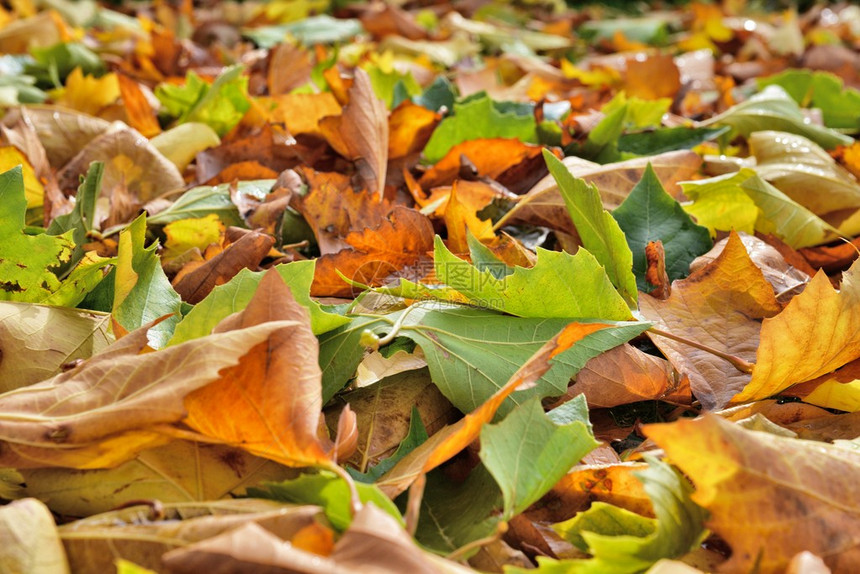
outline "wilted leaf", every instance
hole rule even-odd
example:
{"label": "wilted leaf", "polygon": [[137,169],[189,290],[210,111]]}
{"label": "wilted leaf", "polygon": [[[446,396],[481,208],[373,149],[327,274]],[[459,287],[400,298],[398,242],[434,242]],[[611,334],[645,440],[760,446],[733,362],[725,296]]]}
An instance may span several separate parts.
{"label": "wilted leaf", "polygon": [[0,395],[0,438],[4,445],[0,458],[0,464],[16,468],[32,468],[58,466],[81,468],[106,468],[131,459],[141,450],[166,442],[167,438],[152,428],[181,420],[185,413],[182,400],[185,394],[217,379],[219,370],[235,364],[257,343],[264,341],[279,329],[292,329],[295,322],[278,322],[212,335],[158,352],[139,354],[146,346],[146,329],[134,331],[77,367],[46,381]]}
{"label": "wilted leaf", "polygon": [[569,214],[584,248],[593,255],[598,263],[603,266],[609,279],[624,299],[632,308],[636,308],[637,296],[636,278],[633,274],[633,264],[632,253],[625,240],[625,236],[618,224],[607,211],[603,209],[599,192],[595,185],[589,185],[582,179],[574,178],[562,163],[550,153],[545,151],[544,157],[551,174],[555,178]]}
{"label": "wilted leaf", "polygon": [[[690,275],[687,279],[673,282],[670,298],[663,301],[646,296],[640,298],[641,313],[659,327],[675,335],[749,362],[755,358],[759,340],[760,320],[776,315],[782,310],[775,297],[772,286],[765,280],[760,270],[754,265],[737,235],[733,234],[722,253],[714,262]],[[750,381],[749,375],[739,371],[733,364],[709,352],[657,335],[652,335],[652,340],[665,354],[681,374],[689,377],[693,393],[707,410],[721,408]]]}
{"label": "wilted leaf", "polygon": [[585,455],[599,444],[593,437],[588,419],[588,408],[584,400],[575,398],[545,415],[538,399],[534,398],[516,408],[498,424],[484,426],[481,432],[481,444],[480,457],[501,488],[504,499],[503,519],[508,519],[522,512],[541,497]]}
{"label": "wilted leaf", "polygon": [[47,507],[37,499],[27,498],[22,500],[14,501],[0,509],[0,542],[2,546],[0,553],[0,566],[4,571],[26,574],[65,574],[70,572],[65,553],[56,528],[53,517]]}
{"label": "wilted leaf", "polygon": [[858,299],[860,264],[856,263],[844,274],[840,291],[835,290],[822,272],[817,273],[808,284],[803,293],[795,297],[781,313],[763,322],[752,380],[733,400],[742,401],[765,398],[790,386],[828,373],[860,356],[860,306]]}
{"label": "wilted leaf", "polygon": [[51,270],[70,260],[74,245],[73,233],[69,231],[59,236],[50,236],[45,234],[31,235],[24,234],[25,218],[27,203],[21,166],[0,174],[0,248],[0,299],[17,301],[38,302],[42,301],[58,290],[61,282]]}
{"label": "wilted leaf", "polygon": [[80,359],[86,359],[104,349],[113,341],[109,333],[109,315],[93,312],[24,303],[0,302],[0,385],[0,391],[5,392],[45,380],[59,373],[63,366]]}
{"label": "wilted leaf", "polygon": [[[511,273],[497,277],[490,269],[482,270],[453,255],[437,236],[435,258],[436,278],[466,296],[472,304],[522,317],[542,317],[589,318],[624,321],[631,318],[630,309],[610,281],[600,263],[588,251],[580,250],[576,255],[537,249],[537,261],[532,268],[515,267]],[[579,281],[585,281],[590,287],[586,290],[577,288]],[[505,268],[504,263],[495,266]]]}
{"label": "wilted leaf", "polygon": [[728,571],[747,570],[755,566],[763,573],[782,572],[796,552],[808,550],[825,559],[828,565],[838,571],[851,571],[860,565],[858,533],[858,491],[848,486],[856,481],[860,472],[860,455],[848,449],[824,444],[780,437],[771,434],[745,430],[714,415],[698,419],[645,427],[645,433],[662,447],[668,456],[695,483],[696,491],[691,498],[711,513],[706,525],[731,545],[732,555],[723,568]]}
{"label": "wilted leaf", "polygon": [[646,266],[645,247],[650,241],[661,240],[666,254],[666,270],[670,280],[682,279],[690,273],[690,264],[694,258],[708,251],[712,245],[707,229],[694,223],[677,201],[666,193],[653,169],[649,166],[623,203],[612,214],[624,233],[633,257],[633,270],[636,276],[638,289],[644,292],[649,290],[645,276]]}
{"label": "wilted leaf", "polygon": [[342,115],[320,120],[320,127],[331,145],[342,155],[356,162],[357,168],[369,191],[382,199],[385,186],[388,157],[389,131],[388,112],[383,102],[378,99],[372,88],[369,77],[364,70],[356,68],[353,83],[349,90],[349,102],[344,106]]}
{"label": "wilted leaf", "polygon": [[143,451],[131,460],[111,469],[82,470],[59,468],[21,469],[25,485],[23,494],[47,501],[52,511],[67,517],[83,517],[112,510],[131,500],[158,500],[163,503],[183,503],[208,501],[245,495],[248,487],[263,481],[278,481],[293,477],[296,471],[268,460],[256,457],[238,448],[223,445],[198,443],[184,440],[175,440],[165,445]]}

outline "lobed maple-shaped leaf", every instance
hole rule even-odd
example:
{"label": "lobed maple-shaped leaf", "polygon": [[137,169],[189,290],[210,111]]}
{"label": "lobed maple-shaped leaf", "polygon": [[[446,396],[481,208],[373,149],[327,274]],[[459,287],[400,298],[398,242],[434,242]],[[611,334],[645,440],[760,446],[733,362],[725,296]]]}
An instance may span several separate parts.
{"label": "lobed maple-shaped leaf", "polygon": [[[781,309],[770,284],[752,261],[737,234],[733,234],[722,252],[716,260],[690,275],[687,279],[673,282],[670,298],[661,300],[645,295],[639,300],[642,314],[661,328],[673,334],[750,362],[755,358],[758,345],[761,320],[778,314]],[[689,377],[693,393],[708,411],[726,405],[738,391],[748,384],[750,377],[724,359],[681,342],[652,334],[652,340],[681,374]]]}
{"label": "lobed maple-shaped leaf", "polygon": [[798,383],[824,375],[860,357],[860,263],[855,262],[843,275],[843,281],[839,292],[834,288],[821,270],[816,274],[800,295],[795,296],[781,313],[763,321],[753,374],[749,384],[732,400],[745,401],[765,398]]}
{"label": "lobed maple-shaped leaf", "polygon": [[[612,284],[604,269],[591,253],[583,249],[574,254],[537,249],[537,261],[532,268],[515,267],[511,273],[497,277],[491,268],[483,270],[464,261],[449,251],[437,235],[434,255],[436,278],[466,296],[471,304],[523,317],[558,318],[589,318],[624,321],[633,318],[628,305]],[[505,264],[496,264],[496,268],[506,268]]]}
{"label": "lobed maple-shaped leaf", "polygon": [[854,487],[860,477],[860,455],[856,450],[816,442],[780,437],[769,433],[746,430],[715,415],[706,415],[696,420],[684,419],[671,424],[647,425],[643,430],[693,482],[697,490],[691,498],[711,513],[706,525],[731,545],[732,555],[723,568],[727,571],[749,571],[754,568],[763,574],[783,572],[793,556],[805,549],[823,558],[833,571],[851,572],[860,568],[860,491]]}
{"label": "lobed maple-shaped leaf", "polygon": [[0,300],[39,302],[47,298],[60,288],[60,281],[51,270],[70,260],[75,245],[72,230],[56,237],[44,234],[29,235],[24,232],[27,205],[22,168],[19,166],[0,174],[0,240]]}

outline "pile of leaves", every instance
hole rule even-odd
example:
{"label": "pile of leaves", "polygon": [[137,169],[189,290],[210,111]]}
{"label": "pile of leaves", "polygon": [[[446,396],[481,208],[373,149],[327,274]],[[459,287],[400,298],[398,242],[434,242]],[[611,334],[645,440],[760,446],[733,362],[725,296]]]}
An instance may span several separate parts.
{"label": "pile of leaves", "polygon": [[18,0],[0,5],[0,497],[0,564],[16,572],[520,572],[536,568],[540,573],[851,572],[860,570],[860,269],[856,262],[860,238],[860,7],[848,4],[816,5],[801,13],[748,0],[666,6],[567,6],[558,0],[369,3],[332,0],[249,2]]}

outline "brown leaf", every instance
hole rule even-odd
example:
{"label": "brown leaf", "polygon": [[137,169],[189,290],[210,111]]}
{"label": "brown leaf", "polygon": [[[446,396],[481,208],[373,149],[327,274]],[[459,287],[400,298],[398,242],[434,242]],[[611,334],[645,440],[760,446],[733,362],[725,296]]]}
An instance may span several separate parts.
{"label": "brown leaf", "polygon": [[345,240],[354,249],[345,249],[333,254],[324,255],[317,260],[311,294],[317,296],[351,297],[353,288],[341,278],[338,273],[364,284],[374,283],[374,279],[383,279],[403,267],[414,263],[422,256],[433,249],[433,227],[428,218],[414,210],[397,205],[375,229],[368,228],[350,233]]}
{"label": "brown leaf", "polygon": [[331,92],[322,92],[324,93],[312,94],[295,93],[271,97],[262,97],[258,100],[261,106],[268,111],[270,123],[285,124],[291,135],[309,134],[319,136],[323,135],[319,124],[322,118],[339,114],[341,110],[341,106]]}
{"label": "brown leaf", "polygon": [[230,332],[214,334],[155,352],[148,352],[146,333],[149,325],[134,331],[75,368],[41,383],[0,395],[0,465],[17,468],[32,468],[58,466],[78,468],[107,468],[133,458],[140,451],[166,442],[166,436],[157,431],[161,426],[181,421],[185,414],[182,398],[188,393],[217,379],[220,370],[233,365],[254,346],[284,329],[289,330],[297,325],[293,320],[268,323]]}
{"label": "brown leaf", "polygon": [[295,46],[287,42],[279,44],[270,50],[268,60],[268,70],[266,80],[268,92],[271,96],[280,96],[306,84],[311,80],[312,65],[308,51],[300,46]]}
{"label": "brown leaf", "polygon": [[[286,169],[294,167],[301,162],[294,140],[281,126],[265,124],[265,126],[244,137],[226,142],[221,145],[198,153],[196,157],[196,177],[199,182],[209,182],[218,176],[218,182],[229,182],[233,179],[249,180],[274,178],[271,173],[277,174]],[[234,171],[230,174],[223,174],[226,170],[235,164],[254,161],[258,167],[256,173],[250,171],[241,177]],[[264,172],[261,168],[267,168]]]}
{"label": "brown leaf", "polygon": [[[4,125],[13,125],[19,117],[34,129],[44,148],[51,166],[63,166],[96,137],[106,132],[111,125],[108,121],[70,110],[53,106],[30,106],[8,112],[4,119]],[[72,181],[73,188],[77,189],[77,181]]]}
{"label": "brown leaf", "polygon": [[189,426],[204,434],[289,466],[310,466],[330,463],[329,452],[332,445],[318,437],[318,424],[322,409],[321,372],[317,361],[318,343],[311,330],[307,311],[295,301],[289,289],[276,271],[270,269],[263,277],[252,299],[244,310],[225,319],[217,329],[245,329],[274,322],[288,322],[292,328],[276,332],[268,340],[258,344],[236,365],[223,371],[217,380],[187,395],[184,403],[188,413],[186,421]]}
{"label": "brown leaf", "polygon": [[301,168],[297,171],[307,183],[309,190],[305,197],[294,196],[292,206],[300,212],[313,230],[322,255],[338,252],[348,244],[343,241],[352,231],[380,225],[392,207],[385,201],[381,202],[373,201],[371,195],[363,191],[354,191],[348,177],[335,172],[320,172],[307,168]]}
{"label": "brown leaf", "polygon": [[647,265],[645,278],[649,283],[655,287],[649,294],[654,297],[662,300],[668,298],[671,293],[671,284],[666,270],[665,261],[665,252],[661,241],[657,240],[648,242],[645,247],[645,253]]}
{"label": "brown leaf", "polygon": [[695,484],[694,501],[711,512],[706,525],[731,546],[732,556],[722,569],[729,572],[749,571],[755,567],[764,574],[784,572],[795,553],[806,550],[823,558],[829,567],[837,571],[852,572],[860,569],[860,490],[854,487],[860,478],[860,452],[821,443],[780,437],[772,434],[746,430],[715,415],[707,415],[695,420],[683,419],[675,423],[646,425],[643,430]]}
{"label": "brown leaf", "polygon": [[212,258],[187,271],[183,268],[173,281],[173,287],[183,300],[189,303],[196,304],[208,295],[214,287],[225,283],[244,268],[256,269],[259,264],[266,256],[274,245],[275,241],[271,235],[256,231],[250,231]]}
{"label": "brown leaf", "polygon": [[341,116],[331,116],[320,120],[320,127],[327,140],[338,153],[355,162],[359,173],[370,191],[381,200],[383,196],[387,169],[389,132],[388,113],[384,103],[375,96],[368,73],[356,67],[353,85],[348,89],[349,103],[345,105]]}
{"label": "brown leaf", "polygon": [[[678,182],[690,179],[696,174],[702,162],[701,157],[693,151],[676,151],[603,165],[595,164],[574,156],[567,157],[563,161],[573,175],[597,186],[605,207],[610,210],[619,206],[640,179],[649,162],[666,191],[675,198],[681,197],[681,190]],[[572,234],[575,230],[555,180],[549,175],[539,182],[521,198],[519,202],[497,225],[521,222],[536,224]]]}
{"label": "brown leaf", "polygon": [[574,384],[570,386],[566,395],[572,398],[579,394],[584,394],[591,408],[608,408],[639,401],[660,399],[672,391],[676,386],[671,376],[671,368],[665,360],[645,353],[628,344],[624,344],[609,350],[589,360],[576,376]]}
{"label": "brown leaf", "polygon": [[[724,250],[714,262],[692,274],[686,279],[673,282],[671,296],[662,301],[646,295],[640,298],[641,313],[662,330],[750,362],[755,359],[762,319],[776,315],[781,309],[770,285],[749,257],[739,237],[733,233]],[[689,376],[693,393],[707,411],[720,408],[728,403],[736,393],[748,384],[750,376],[737,370],[731,363],[711,353],[662,336],[648,334],[680,374]]]}

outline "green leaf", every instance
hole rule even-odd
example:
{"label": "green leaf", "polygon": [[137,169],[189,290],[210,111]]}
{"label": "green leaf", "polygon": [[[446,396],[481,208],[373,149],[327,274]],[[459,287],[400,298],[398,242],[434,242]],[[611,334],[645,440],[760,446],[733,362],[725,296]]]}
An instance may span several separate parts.
{"label": "green leaf", "polygon": [[456,88],[442,75],[438,75],[431,85],[427,87],[421,95],[413,98],[414,103],[437,112],[444,107],[449,110],[453,109],[454,104],[457,96]]}
{"label": "green leaf", "polygon": [[439,161],[454,146],[462,142],[482,138],[514,138],[533,143],[537,141],[536,123],[533,115],[524,115],[509,111],[505,111],[487,95],[483,93],[454,104],[454,115],[445,118],[434,131],[423,152],[426,160],[432,163]]}
{"label": "green leaf", "polygon": [[174,314],[148,331],[149,345],[157,349],[165,346],[177,322],[182,303],[180,297],[173,289],[162,269],[157,252],[157,242],[145,248],[146,218],[144,213],[132,222],[127,228],[120,233],[116,269],[110,274],[114,281],[114,294],[112,312],[115,319],[128,332],[165,315]]}
{"label": "green leaf", "polygon": [[[171,206],[164,210],[159,212],[148,219],[148,224],[163,225],[180,219],[197,218],[204,217],[211,213],[217,214],[225,225],[241,226],[245,225],[235,205],[230,198],[230,184],[221,184],[214,186],[204,186],[192,188],[179,197]],[[258,187],[264,187],[267,191],[275,180],[239,181],[239,191],[249,186]]]}
{"label": "green leaf", "polygon": [[[225,284],[217,286],[178,323],[169,344],[171,346],[209,334],[216,324],[229,315],[245,308],[255,292],[265,272],[253,272],[248,269],[243,269]],[[343,316],[325,312],[320,304],[310,298],[310,288],[313,278],[315,264],[314,260],[289,262],[275,267],[297,301],[309,310],[313,332],[318,335],[332,330],[349,322],[349,319]]]}
{"label": "green leaf", "polygon": [[419,414],[418,408],[413,406],[410,419],[410,425],[407,434],[399,444],[394,453],[369,469],[365,473],[361,473],[354,469],[349,467],[347,469],[351,476],[358,481],[368,483],[374,482],[389,470],[401,459],[428,439],[428,434]]}
{"label": "green leaf", "polygon": [[177,118],[177,123],[198,122],[210,126],[221,138],[239,122],[250,107],[247,91],[248,78],[242,76],[245,67],[238,65],[229,68],[217,77],[211,86],[192,71],[188,72],[185,85],[160,84],[156,89],[155,94],[170,116]]}
{"label": "green leaf", "polygon": [[568,560],[556,561],[540,558],[538,572],[564,572],[572,574],[591,573],[633,574],[644,571],[660,559],[682,556],[697,547],[707,534],[703,524],[708,513],[691,500],[692,486],[682,475],[667,464],[646,456],[649,466],[646,470],[635,473],[651,500],[656,518],[648,518],[596,501],[588,511],[580,513],[570,520],[556,525],[555,530],[569,541],[590,553],[594,557],[586,560]]}
{"label": "green leaf", "polygon": [[661,45],[666,43],[668,39],[668,29],[666,16],[648,16],[639,18],[614,18],[602,20],[589,20],[576,30],[585,39],[593,42],[603,40],[611,40],[616,33],[620,32],[629,40],[636,42]]}
{"label": "green leaf", "polygon": [[700,126],[723,125],[732,127],[731,137],[741,135],[747,138],[754,132],[765,130],[783,131],[804,136],[814,141],[826,149],[832,149],[840,145],[851,145],[854,139],[830,129],[806,122],[802,113],[796,102],[779,86],[771,85],[749,99],[734,106],[722,113],[700,124]]}
{"label": "green leaf", "polygon": [[51,270],[69,261],[74,247],[73,234],[70,230],[58,237],[44,234],[30,235],[24,233],[27,205],[22,168],[18,166],[0,175],[0,300],[32,302],[41,302],[60,288],[60,281]]}
{"label": "green leaf", "polygon": [[283,42],[290,36],[307,46],[319,44],[331,44],[344,42],[365,31],[358,19],[336,18],[323,14],[303,19],[299,21],[287,24],[243,29],[242,34],[264,49],[269,49]]}
{"label": "green leaf", "polygon": [[744,168],[737,172],[702,180],[682,184],[685,195],[693,201],[683,208],[695,217],[700,224],[712,229],[727,231],[733,229],[737,231],[773,233],[790,246],[796,248],[818,245],[839,237],[838,231],[804,207],[796,203],[779,190],[762,179],[751,168]]}
{"label": "green leaf", "polygon": [[581,248],[575,255],[537,248],[537,262],[533,268],[514,267],[514,271],[500,279],[490,270],[482,271],[452,254],[437,235],[435,242],[435,271],[438,279],[467,297],[473,305],[522,317],[563,318],[586,318],[624,321],[632,318],[630,308],[612,284],[604,269],[591,253]]}
{"label": "green leaf", "polygon": [[584,395],[580,395],[555,410],[563,410],[566,422],[559,425],[547,415],[536,397],[519,406],[498,424],[484,426],[481,431],[481,448],[479,456],[502,490],[504,501],[503,519],[507,520],[522,512],[546,493],[584,456],[600,444],[593,436],[588,418],[588,408]]}
{"label": "green leaf", "polygon": [[609,279],[632,309],[636,309],[638,295],[635,277],[633,273],[633,257],[624,234],[618,224],[609,212],[604,209],[599,191],[596,186],[573,176],[564,164],[548,151],[544,150],[544,158],[551,174],[557,183],[569,214],[576,228],[583,245],[604,268]]}
{"label": "green leaf", "polygon": [[[515,372],[545,343],[570,323],[570,319],[517,318],[485,310],[435,303],[415,305],[400,313],[407,313],[398,335],[412,339],[423,349],[434,384],[461,412],[470,412],[483,403],[506,383]],[[531,397],[557,396],[565,392],[570,379],[589,359],[642,333],[651,324],[635,322],[619,322],[590,334],[554,359],[560,365],[545,374],[532,388],[514,394],[505,401],[498,412],[500,417]],[[395,319],[400,315],[393,314],[388,318]]]}
{"label": "green leaf", "polygon": [[428,475],[415,536],[419,543],[438,553],[448,554],[471,542],[489,536],[496,531],[499,523],[503,519],[496,512],[502,501],[501,493],[493,478],[482,464],[474,468],[466,479],[459,483],[452,481],[440,470],[435,470]]}
{"label": "green leaf", "polygon": [[319,337],[319,363],[322,370],[322,393],[323,403],[327,403],[335,394],[343,388],[350,379],[354,377],[357,368],[365,354],[366,349],[361,343],[362,334],[365,329],[380,328],[384,325],[389,325],[381,319],[370,317],[355,317],[347,324],[324,334]]}
{"label": "green leaf", "polygon": [[[264,482],[261,488],[248,488],[248,496],[298,504],[312,504],[322,507],[328,519],[335,528],[343,532],[352,522],[349,488],[344,480],[329,471],[321,471],[316,474],[304,474],[295,479],[278,482]],[[402,523],[402,518],[394,503],[373,484],[355,483],[362,504],[372,503]]]}
{"label": "green leaf", "polygon": [[791,69],[774,75],[756,80],[760,89],[773,85],[781,86],[800,106],[820,108],[825,125],[830,128],[851,130],[855,132],[860,131],[860,91],[846,86],[841,78],[828,72],[795,69]]}
{"label": "green leaf", "polygon": [[84,179],[77,191],[75,205],[71,212],[57,217],[52,221],[46,231],[48,235],[61,235],[73,229],[72,235],[75,245],[69,262],[62,267],[63,272],[75,265],[84,257],[83,245],[87,242],[87,235],[93,228],[95,214],[96,202],[101,188],[101,184],[104,168],[104,162],[93,162],[90,166]]}
{"label": "green leaf", "polygon": [[116,263],[116,257],[103,258],[94,252],[89,252],[62,282],[58,290],[42,300],[42,304],[72,307],[79,305],[86,297],[90,293],[97,288],[106,277],[108,272],[108,268]]}
{"label": "green leaf", "polygon": [[650,163],[641,179],[624,201],[612,214],[622,230],[633,255],[633,268],[639,290],[646,292],[650,290],[645,275],[647,264],[644,247],[651,241],[660,240],[664,247],[666,259],[666,271],[671,281],[685,277],[689,274],[689,266],[693,259],[706,252],[713,246],[707,228],[697,225],[683,209],[678,202],[665,191]]}
{"label": "green leaf", "polygon": [[729,126],[715,128],[698,128],[682,127],[660,128],[639,132],[622,134],[618,140],[617,147],[620,152],[631,153],[638,155],[654,155],[671,151],[686,149],[690,149],[704,142],[713,140],[729,131]]}
{"label": "green leaf", "polygon": [[85,75],[100,75],[106,71],[105,65],[100,56],[82,44],[71,42],[65,42],[42,48],[34,48],[30,51],[35,61],[25,67],[25,73],[35,77],[41,86],[60,87],[68,75],[76,68],[80,68]]}
{"label": "green leaf", "polygon": [[368,66],[364,68],[368,73],[374,93],[384,102],[389,109],[395,107],[393,103],[395,94],[395,87],[400,86],[406,90],[407,96],[416,96],[421,93],[421,87],[410,72],[403,73],[393,70],[386,72],[382,70],[379,66]]}

